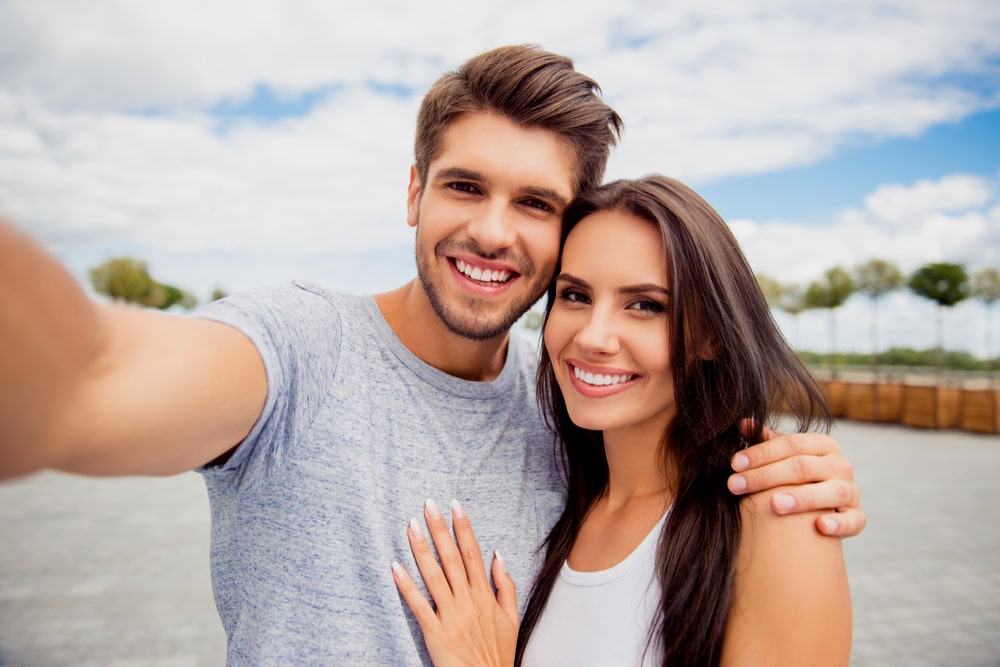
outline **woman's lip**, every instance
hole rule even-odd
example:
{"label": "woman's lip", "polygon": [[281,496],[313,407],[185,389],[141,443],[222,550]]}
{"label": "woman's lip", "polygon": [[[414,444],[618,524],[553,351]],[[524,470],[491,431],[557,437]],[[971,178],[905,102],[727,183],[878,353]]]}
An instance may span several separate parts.
{"label": "woman's lip", "polygon": [[[627,390],[632,387],[642,375],[615,368],[610,368],[585,365],[579,362],[568,362],[566,364],[570,381],[577,392],[586,397],[599,398],[610,396]],[[593,378],[606,381],[611,378],[611,383],[605,384],[592,384],[577,375],[576,369],[602,378]]]}

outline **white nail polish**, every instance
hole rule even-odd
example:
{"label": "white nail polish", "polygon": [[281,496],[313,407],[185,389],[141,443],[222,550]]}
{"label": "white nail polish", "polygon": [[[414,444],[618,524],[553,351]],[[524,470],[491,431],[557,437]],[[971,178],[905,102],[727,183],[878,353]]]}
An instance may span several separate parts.
{"label": "white nail polish", "polygon": [[425,539],[421,528],[416,518],[411,518],[409,525],[409,529],[412,537],[416,540],[422,541]]}
{"label": "white nail polish", "polygon": [[494,550],[494,558],[498,563],[502,571],[506,572],[507,570],[505,561],[498,550]]}
{"label": "white nail polish", "polygon": [[451,504],[452,518],[463,518],[466,516],[464,510],[461,505],[457,499],[452,499]]}
{"label": "white nail polish", "polygon": [[443,517],[440,509],[436,502],[430,498],[425,499],[425,509],[430,517],[435,519]]}

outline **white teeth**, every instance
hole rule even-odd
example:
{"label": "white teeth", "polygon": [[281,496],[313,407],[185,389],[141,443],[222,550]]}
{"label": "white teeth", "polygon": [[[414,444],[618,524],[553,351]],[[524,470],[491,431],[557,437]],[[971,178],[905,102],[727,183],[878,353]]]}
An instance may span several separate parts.
{"label": "white teeth", "polygon": [[635,375],[625,374],[614,375],[606,374],[595,374],[590,372],[586,372],[577,367],[574,367],[574,373],[577,378],[588,384],[597,386],[610,385],[615,385],[632,379]]}
{"label": "white teeth", "polygon": [[459,259],[455,259],[455,267],[462,273],[473,280],[484,282],[506,282],[511,276],[511,271],[484,269],[480,267],[473,267]]}

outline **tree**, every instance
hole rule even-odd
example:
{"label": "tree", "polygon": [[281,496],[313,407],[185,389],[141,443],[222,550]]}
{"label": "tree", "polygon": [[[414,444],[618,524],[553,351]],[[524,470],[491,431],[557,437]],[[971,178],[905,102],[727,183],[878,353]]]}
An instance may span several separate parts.
{"label": "tree", "polygon": [[993,361],[994,357],[992,341],[993,313],[993,306],[1000,298],[1000,270],[993,268],[985,268],[975,273],[971,278],[971,295],[985,305],[987,310],[986,321],[986,356],[991,384],[993,380]]}
{"label": "tree", "polygon": [[836,323],[835,312],[855,291],[853,280],[848,272],[840,267],[832,267],[825,272],[822,279],[810,283],[805,292],[805,305],[809,308],[829,309],[829,325],[832,374],[836,377]]}
{"label": "tree", "polygon": [[886,294],[902,287],[905,281],[904,277],[896,265],[886,260],[878,259],[873,259],[856,267],[854,274],[854,279],[857,291],[869,297],[872,305],[872,316],[871,323],[873,363],[877,379],[879,373],[878,326],[878,303],[880,298]]}
{"label": "tree", "polygon": [[936,344],[939,360],[939,370],[944,352],[942,314],[943,309],[952,307],[968,297],[970,292],[968,273],[963,265],[951,263],[930,263],[918,269],[910,276],[907,285],[911,291],[936,303]]}
{"label": "tree", "polygon": [[806,308],[804,291],[799,284],[782,285],[779,281],[764,274],[756,274],[758,284],[768,304],[771,308],[783,311],[792,316],[796,332],[795,337],[797,343],[798,336],[798,317]]}
{"label": "tree", "polygon": [[95,291],[116,300],[164,310],[177,304],[188,311],[197,305],[197,299],[191,294],[174,286],[157,282],[150,276],[146,263],[129,257],[117,257],[109,260],[89,271],[91,283]]}

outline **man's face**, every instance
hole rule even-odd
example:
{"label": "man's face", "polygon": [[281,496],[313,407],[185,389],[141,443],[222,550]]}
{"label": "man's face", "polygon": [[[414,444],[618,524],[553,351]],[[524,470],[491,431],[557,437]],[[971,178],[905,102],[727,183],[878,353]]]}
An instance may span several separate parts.
{"label": "man's face", "polygon": [[478,341],[505,335],[516,320],[542,296],[552,276],[558,253],[561,213],[573,195],[574,151],[551,131],[523,128],[504,118],[486,113],[467,113],[452,123],[445,133],[441,151],[430,164],[425,184],[412,169],[408,196],[408,223],[416,227],[416,256],[420,283],[439,319],[455,334]]}

